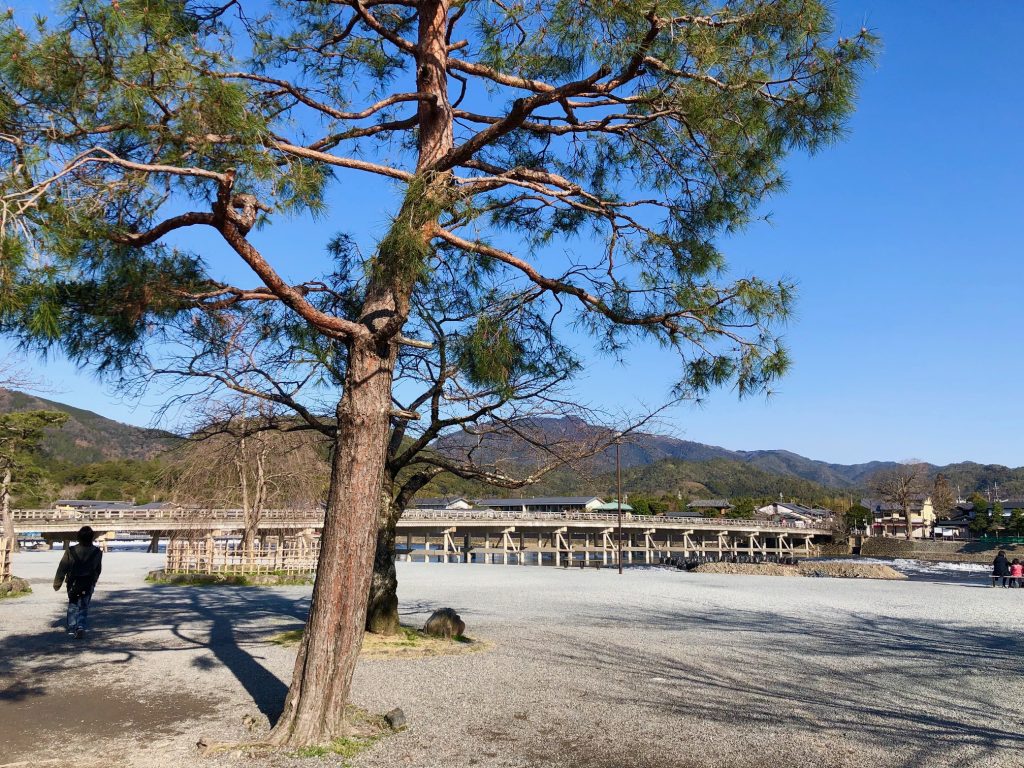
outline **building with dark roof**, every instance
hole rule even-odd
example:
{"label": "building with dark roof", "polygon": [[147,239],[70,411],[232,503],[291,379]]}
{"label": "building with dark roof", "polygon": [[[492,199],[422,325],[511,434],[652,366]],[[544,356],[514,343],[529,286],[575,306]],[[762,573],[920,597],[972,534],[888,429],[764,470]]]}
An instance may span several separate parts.
{"label": "building with dark roof", "polygon": [[596,497],[567,497],[502,498],[484,498],[476,500],[477,506],[503,511],[550,513],[579,512],[589,512],[603,503],[603,499]]}
{"label": "building with dark roof", "polygon": [[714,513],[720,516],[724,514],[733,507],[727,499],[707,499],[703,500],[694,500],[687,503],[687,508],[706,516],[711,516],[710,513]]}
{"label": "building with dark roof", "polygon": [[116,509],[129,508],[133,506],[132,502],[101,500],[59,499],[54,502],[54,509],[62,511],[75,511],[101,509]]}
{"label": "building with dark roof", "polygon": [[[860,503],[872,512],[873,519],[869,529],[869,535],[889,537],[906,537],[907,526],[906,513],[900,504],[872,498],[863,498]],[[909,507],[911,530],[910,538],[929,538],[932,534],[932,529],[936,521],[936,517],[930,496],[919,494],[912,498]]]}
{"label": "building with dark roof", "polygon": [[783,502],[779,501],[758,508],[755,512],[757,516],[767,520],[792,522],[798,526],[804,526],[812,524],[820,524],[829,520],[834,516],[832,511],[827,509],[810,507],[790,502]]}

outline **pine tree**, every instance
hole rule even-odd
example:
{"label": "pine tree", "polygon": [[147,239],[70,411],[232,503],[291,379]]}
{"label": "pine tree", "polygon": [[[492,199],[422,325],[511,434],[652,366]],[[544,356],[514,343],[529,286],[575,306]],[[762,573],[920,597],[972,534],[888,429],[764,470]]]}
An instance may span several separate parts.
{"label": "pine tree", "polygon": [[[623,358],[637,339],[654,339],[680,355],[675,393],[695,397],[730,383],[742,394],[761,391],[785,371],[788,359],[775,331],[792,306],[792,285],[753,277],[727,278],[718,236],[747,225],[767,196],[783,187],[781,161],[792,150],[814,151],[840,136],[853,106],[856,79],[876,46],[867,30],[837,39],[827,5],[819,0],[724,0],[718,8],[681,0],[582,3],[564,0],[503,4],[471,0],[279,0],[253,20],[234,2],[215,8],[182,0],[82,0],[66,5],[62,19],[23,30],[10,11],[0,24],[0,326],[30,346],[54,347],[114,378],[153,367],[227,388],[249,386],[334,440],[321,563],[285,709],[270,738],[277,744],[322,743],[346,732],[343,711],[362,634],[389,438],[397,418],[391,397],[401,349],[419,343],[404,333],[419,290],[450,279],[510,296],[507,315],[489,319],[471,346],[472,371],[491,377],[518,356],[525,328],[515,308],[527,306],[557,334],[570,324]],[[390,228],[364,256],[334,237],[317,274],[285,279],[285,254],[263,252],[249,233],[292,216],[337,232],[327,192],[357,196],[363,178],[388,179],[401,189]],[[252,285],[230,281],[238,269],[188,250],[184,231],[200,231],[248,270]],[[162,364],[167,344],[185,341],[195,349],[186,363]],[[243,379],[220,376],[224,358],[253,360]],[[313,406],[328,400],[330,420]]]}
{"label": "pine tree", "polygon": [[59,428],[69,419],[67,414],[54,411],[27,411],[0,414],[0,522],[3,536],[16,542],[11,507],[11,499],[17,483],[24,484],[39,477],[41,473],[38,464],[38,450],[44,436],[44,429],[52,427]]}

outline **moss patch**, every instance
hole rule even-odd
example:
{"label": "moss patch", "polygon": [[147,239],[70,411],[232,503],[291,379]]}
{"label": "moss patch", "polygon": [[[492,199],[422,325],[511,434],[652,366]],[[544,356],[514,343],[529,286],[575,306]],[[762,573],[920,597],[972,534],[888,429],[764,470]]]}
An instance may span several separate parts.
{"label": "moss patch", "polygon": [[[414,628],[403,625],[398,633],[388,636],[365,633],[361,650],[361,657],[367,659],[422,658],[475,652],[484,650],[490,646],[483,641],[464,636],[459,636],[450,640],[429,636]],[[271,637],[269,642],[286,647],[297,645],[302,639],[304,629],[292,629]]]}
{"label": "moss patch", "polygon": [[12,577],[11,579],[0,584],[0,599],[13,598],[24,596],[32,592],[30,585],[26,580],[16,577]]}
{"label": "moss patch", "polygon": [[299,586],[313,584],[314,574],[302,575],[284,571],[258,574],[204,574],[194,573],[186,574],[168,573],[163,570],[149,572],[146,578],[147,582],[155,584],[186,586],[239,586],[252,587],[275,586]]}

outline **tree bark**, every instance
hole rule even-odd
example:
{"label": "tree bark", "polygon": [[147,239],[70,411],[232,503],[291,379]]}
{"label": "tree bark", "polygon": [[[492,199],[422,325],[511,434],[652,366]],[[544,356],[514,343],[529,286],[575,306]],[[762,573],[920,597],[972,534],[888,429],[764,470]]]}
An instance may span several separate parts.
{"label": "tree bark", "polygon": [[366,631],[381,635],[392,635],[398,632],[400,627],[397,592],[397,577],[395,561],[396,526],[402,510],[397,507],[389,492],[382,496],[382,508],[377,534],[373,572],[367,604]]}
{"label": "tree bark", "polygon": [[[309,616],[283,711],[269,738],[273,744],[295,746],[328,742],[347,733],[344,711],[363,636],[378,533],[385,478],[396,348],[392,342],[408,318],[410,297],[424,260],[450,179],[447,173],[428,178],[424,187],[409,190],[401,214],[379,247],[361,310],[360,324],[371,332],[351,336],[347,343],[347,364],[343,393],[337,408],[337,429],[320,555]],[[417,92],[433,97],[419,101],[419,144],[418,171],[426,169],[453,147],[452,113],[447,90],[447,23],[449,0],[421,0],[418,10]]]}
{"label": "tree bark", "polygon": [[3,537],[10,539],[13,543],[14,550],[18,550],[18,543],[10,507],[10,489],[12,481],[12,477],[10,467],[4,469],[2,483],[2,487],[0,487],[0,496],[2,496],[2,500],[0,500],[0,517],[2,517]]}
{"label": "tree bark", "polygon": [[382,491],[385,447],[388,438],[394,356],[390,349],[380,350],[368,342],[360,340],[349,344],[349,359],[344,392],[337,409],[338,437],[335,443],[325,523],[310,613],[282,714],[269,739],[278,745],[301,745],[328,742],[346,734],[345,706],[364,631],[366,606],[378,527],[379,503]]}

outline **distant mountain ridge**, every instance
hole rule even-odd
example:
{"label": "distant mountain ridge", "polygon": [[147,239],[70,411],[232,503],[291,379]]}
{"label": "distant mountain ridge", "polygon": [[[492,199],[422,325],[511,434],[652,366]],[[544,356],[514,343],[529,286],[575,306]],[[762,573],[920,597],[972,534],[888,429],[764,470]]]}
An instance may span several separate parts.
{"label": "distant mountain ridge", "polygon": [[[839,489],[863,488],[871,476],[882,470],[898,466],[897,462],[876,461],[849,465],[823,462],[807,458],[786,450],[734,450],[654,433],[634,432],[625,439],[620,447],[622,468],[641,467],[668,460],[701,463],[723,460],[743,464],[771,474],[802,479],[828,488]],[[550,442],[597,437],[610,432],[607,428],[591,425],[581,419],[570,418],[539,418],[529,420],[528,429],[535,434],[548,435]],[[504,440],[489,446],[486,437],[483,444],[475,449],[476,455],[486,460],[493,460],[500,456],[526,462],[529,452],[525,446]],[[614,448],[609,448],[590,462],[593,471],[605,471],[614,466]],[[441,442],[440,451],[457,451],[462,440],[457,436]]]}
{"label": "distant mountain ridge", "polygon": [[[863,491],[869,487],[872,474],[897,466],[898,462],[878,461],[847,465],[814,460],[786,450],[734,450],[655,433],[637,432],[621,445],[621,460],[626,480],[639,491],[686,489],[699,493],[705,488],[717,494],[776,495],[799,496],[829,489],[836,491]],[[67,413],[70,419],[62,430],[50,430],[43,444],[43,453],[49,460],[76,465],[105,461],[152,459],[173,446],[181,439],[169,432],[124,424],[89,411],[37,396],[0,388],[0,411],[55,410]],[[963,462],[944,466],[928,465],[931,473],[942,472],[963,495],[996,487],[1002,496],[1024,497],[1024,468]],[[531,493],[582,491],[607,484],[608,473],[614,471],[614,449],[608,449],[591,460],[587,479],[572,472],[559,472],[530,489]],[[531,419],[529,428],[556,441],[605,434],[607,428],[570,418]],[[474,453],[485,461],[499,456],[526,459],[530,452],[506,441],[490,446],[486,440]],[[459,436],[444,438],[437,447],[442,453],[459,449]]]}
{"label": "distant mountain ridge", "polygon": [[42,445],[42,454],[49,460],[78,464],[127,459],[144,460],[153,458],[173,445],[179,438],[168,432],[129,425],[104,417],[96,413],[26,393],[0,388],[0,412],[19,412],[37,410],[51,410],[67,413],[70,418],[62,429],[48,429]]}

